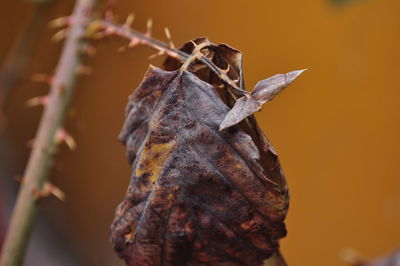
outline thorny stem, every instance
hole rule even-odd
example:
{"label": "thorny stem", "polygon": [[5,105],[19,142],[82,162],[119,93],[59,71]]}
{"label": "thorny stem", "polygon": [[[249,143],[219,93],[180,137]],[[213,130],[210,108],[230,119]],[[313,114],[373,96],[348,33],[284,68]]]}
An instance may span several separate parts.
{"label": "thorny stem", "polygon": [[[165,54],[178,59],[184,62],[190,57],[190,55],[180,50],[176,49],[161,41],[153,38],[145,34],[125,26],[117,24],[108,20],[101,20],[95,21],[99,27],[104,29],[110,34],[115,34],[119,36],[123,37],[131,41],[137,41],[142,44],[152,47],[160,52],[160,54]],[[237,86],[235,82],[229,78],[225,72],[218,67],[205,56],[201,54],[198,60],[205,64],[212,71],[219,76],[222,81],[228,85],[234,90],[247,96],[248,92]]]}
{"label": "thorny stem", "polygon": [[28,162],[24,175],[24,179],[19,192],[17,200],[8,229],[0,260],[0,266],[17,266],[22,264],[30,235],[37,208],[37,197],[35,197],[35,192],[42,191],[52,165],[54,152],[57,142],[56,136],[62,126],[68,105],[75,86],[76,71],[80,63],[81,58],[79,50],[86,32],[88,24],[88,17],[91,13],[96,0],[78,0],[73,11],[74,21],[69,35],[64,46],[53,81],[51,85],[48,103],[45,107],[35,139],[35,143]]}
{"label": "thorny stem", "polygon": [[198,59],[202,56],[201,51],[201,49],[206,48],[204,47],[209,46],[209,43],[205,42],[196,46],[192,53],[185,61],[180,68],[180,72],[187,70],[192,62],[197,59]]}

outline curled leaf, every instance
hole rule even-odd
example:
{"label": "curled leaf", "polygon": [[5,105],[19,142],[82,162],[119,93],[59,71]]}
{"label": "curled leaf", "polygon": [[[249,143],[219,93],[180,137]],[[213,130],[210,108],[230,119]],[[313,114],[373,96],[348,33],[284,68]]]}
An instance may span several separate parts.
{"label": "curled leaf", "polygon": [[226,116],[220,125],[219,131],[237,124],[247,117],[251,115],[255,112],[260,110],[263,104],[270,101],[285,88],[293,82],[304,70],[298,70],[283,74],[278,74],[274,76],[264,80],[258,82],[255,87],[253,91],[248,95],[246,95],[238,99],[230,112]]}
{"label": "curled leaf", "polygon": [[[223,83],[220,76],[200,60],[191,62],[185,69],[180,71],[183,62],[169,56],[163,65],[166,70],[150,67],[143,81],[130,97],[126,112],[126,120],[119,139],[126,145],[127,156],[132,169],[132,175],[126,196],[118,207],[112,226],[111,240],[119,256],[129,265],[259,265],[271,263],[275,265],[286,265],[279,252],[279,239],[286,235],[284,220],[288,211],[289,198],[287,184],[277,156],[272,146],[252,116],[239,126],[220,132],[219,127],[240,92],[229,90],[229,85]],[[204,55],[237,86],[244,89],[240,52],[226,45],[211,45]],[[208,40],[200,38],[184,45],[181,50],[193,54],[195,46]]]}
{"label": "curled leaf", "polygon": [[[229,110],[218,95],[214,87],[187,71],[167,71],[151,67],[140,87],[131,96],[127,111],[127,118],[120,137],[127,147],[127,154],[132,167],[132,177],[125,200],[119,205],[113,225],[111,240],[120,256],[125,259],[127,265],[262,265],[263,261],[278,252],[278,240],[287,234],[283,222],[288,206],[288,196],[283,175],[275,155],[258,147],[253,139],[241,129],[219,132],[218,126]],[[259,164],[261,158],[266,161]]]}

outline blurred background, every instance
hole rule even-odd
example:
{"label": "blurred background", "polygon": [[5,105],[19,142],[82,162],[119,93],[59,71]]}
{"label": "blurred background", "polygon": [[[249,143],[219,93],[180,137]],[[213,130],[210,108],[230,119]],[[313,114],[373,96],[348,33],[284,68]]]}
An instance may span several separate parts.
{"label": "blurred background", "polygon": [[[243,52],[245,81],[249,90],[257,81],[275,74],[303,68],[309,69],[282,94],[256,114],[259,122],[278,152],[291,189],[291,204],[287,221],[288,235],[282,242],[282,252],[290,265],[346,265],[342,258],[350,249],[368,259],[389,253],[400,247],[400,123],[400,88],[397,81],[400,76],[400,2],[396,0],[381,0],[233,1],[224,0],[182,1],[137,1],[119,0],[115,10],[122,22],[129,13],[135,12],[134,28],[144,31],[147,18],[154,18],[154,37],[165,40],[163,28],[168,25],[177,46],[197,36],[206,36],[214,43],[227,43]],[[126,41],[116,38],[97,42],[97,54],[85,62],[94,69],[91,75],[80,78],[65,127],[76,139],[79,147],[73,153],[64,147],[60,148],[50,179],[67,194],[65,203],[51,197],[43,201],[25,265],[124,265],[114,253],[108,239],[115,208],[124,196],[130,177],[130,170],[124,154],[124,147],[116,140],[124,119],[124,109],[128,96],[140,82],[149,64],[160,65],[162,59],[147,59],[154,51],[146,47],[137,47],[122,53],[117,51]],[[4,65],[12,52],[19,54],[26,53],[27,67],[18,70],[18,79],[4,102],[0,138],[0,235],[1,238],[19,185],[16,179],[22,175],[30,150],[27,143],[34,137],[42,110],[39,106],[28,110],[24,102],[33,97],[47,93],[48,85],[32,82],[30,78],[35,73],[53,73],[63,43],[52,43],[51,36],[56,32],[46,27],[49,20],[70,14],[74,1],[53,0],[46,4],[18,0],[2,2],[0,12],[0,61]],[[26,46],[34,48],[15,52],[15,43],[24,36]]]}

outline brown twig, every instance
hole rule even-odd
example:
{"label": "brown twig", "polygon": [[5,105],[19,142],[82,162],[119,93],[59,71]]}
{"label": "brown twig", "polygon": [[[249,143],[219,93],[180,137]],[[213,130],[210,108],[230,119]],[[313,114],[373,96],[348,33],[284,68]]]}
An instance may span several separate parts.
{"label": "brown twig", "polygon": [[[101,29],[105,31],[106,35],[114,34],[120,36],[129,40],[132,46],[139,44],[143,44],[158,50],[160,55],[164,54],[178,59],[183,62],[187,60],[190,55],[163,42],[153,38],[148,34],[139,32],[139,31],[132,29],[128,26],[115,23],[105,19],[93,22]],[[205,56],[203,55],[197,59],[209,67],[211,71],[218,75],[223,82],[230,86],[233,90],[237,91],[242,94],[248,94],[248,92],[237,86],[235,82],[228,77],[224,70],[223,70],[218,67]]]}
{"label": "brown twig", "polygon": [[51,85],[49,97],[42,116],[35,140],[35,144],[29,159],[24,175],[24,181],[21,186],[17,200],[8,229],[0,261],[0,266],[16,266],[22,264],[37,209],[37,200],[35,195],[35,191],[42,191],[47,179],[50,168],[52,164],[54,152],[57,142],[56,136],[62,127],[68,105],[75,86],[76,72],[81,60],[79,49],[84,38],[89,21],[88,17],[92,12],[96,0],[78,0],[73,11],[74,22],[71,28],[70,35],[67,37],[55,75]]}

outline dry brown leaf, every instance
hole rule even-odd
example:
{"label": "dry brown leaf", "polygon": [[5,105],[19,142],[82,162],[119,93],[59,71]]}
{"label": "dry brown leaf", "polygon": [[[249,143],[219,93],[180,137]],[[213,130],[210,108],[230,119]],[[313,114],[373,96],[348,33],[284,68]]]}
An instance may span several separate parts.
{"label": "dry brown leaf", "polygon": [[282,90],[292,83],[304,70],[298,70],[283,74],[278,74],[274,76],[264,80],[258,82],[253,91],[249,95],[245,95],[237,100],[231,111],[229,112],[220,125],[220,131],[234,125],[240,122],[247,117],[260,110],[263,104],[267,102],[272,101],[275,96],[279,94]]}
{"label": "dry brown leaf", "polygon": [[[234,101],[235,94],[222,87],[218,77],[195,61],[188,70],[179,71],[181,64],[168,57],[164,67],[171,71],[150,67],[140,85],[131,96],[126,111],[126,119],[120,138],[126,146],[127,156],[132,167],[132,178],[125,198],[118,207],[112,227],[111,240],[120,257],[129,265],[262,265],[264,260],[269,259],[275,265],[285,265],[279,253],[279,239],[286,235],[284,220],[287,213],[289,199],[286,181],[275,152],[252,116],[237,127],[219,132],[219,126],[230,110],[229,103]],[[242,84],[241,53],[225,45],[211,46],[207,56],[219,68],[226,70],[229,64],[228,77]],[[186,48],[190,51],[194,49],[187,44]]]}

